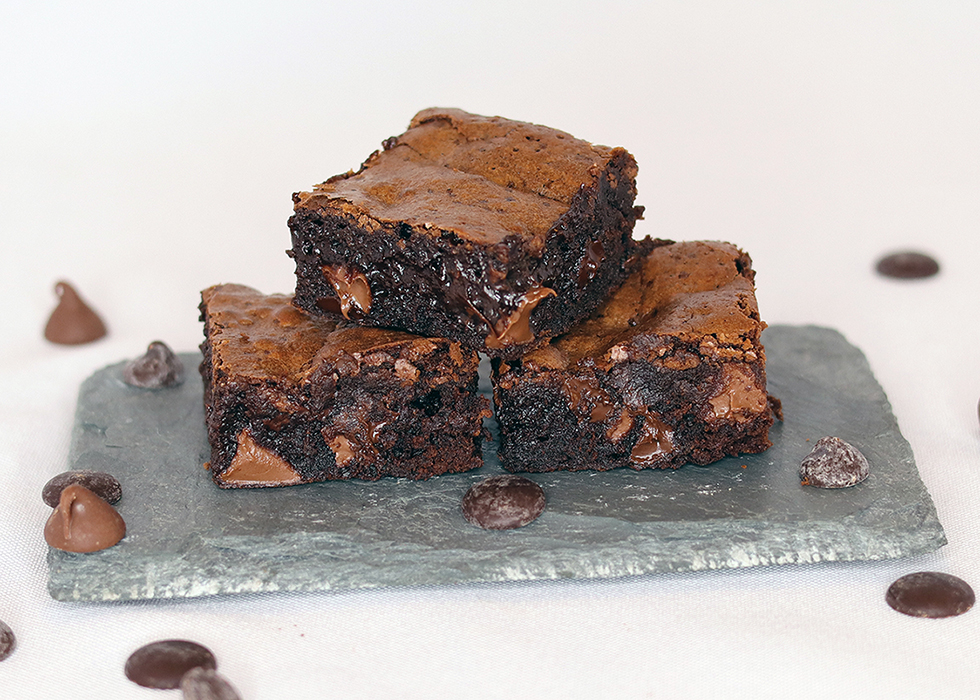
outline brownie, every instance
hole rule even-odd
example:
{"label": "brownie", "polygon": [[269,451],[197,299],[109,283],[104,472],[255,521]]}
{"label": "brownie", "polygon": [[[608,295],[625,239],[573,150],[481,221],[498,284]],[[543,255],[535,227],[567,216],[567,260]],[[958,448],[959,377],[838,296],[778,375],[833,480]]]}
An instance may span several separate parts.
{"label": "brownie", "polygon": [[765,353],[759,337],[765,326],[758,314],[750,257],[728,243],[659,241],[628,280],[593,315],[570,331],[518,360],[494,361],[494,397],[501,436],[501,458],[506,470],[531,472],[590,469],[677,467],[688,462],[704,465],[728,455],[761,452],[770,446],[768,431],[773,421],[766,390]]}
{"label": "brownie", "polygon": [[437,474],[465,471],[482,466],[483,418],[489,416],[489,401],[478,393],[478,354],[446,339],[415,336],[402,332],[360,327],[308,315],[294,306],[290,295],[265,295],[242,285],[219,285],[203,291],[201,307],[206,339],[202,346],[205,414],[211,451],[209,467],[215,483],[224,488],[279,486],[336,479],[376,479],[386,476],[424,479]]}
{"label": "brownie", "polygon": [[297,279],[295,304],[310,312],[356,320],[358,324],[401,329],[427,336],[447,337],[495,357],[517,357],[540,340],[563,332],[596,308],[626,277],[626,263],[636,250],[631,231],[643,208],[634,206],[636,161],[625,149],[593,145],[555,129],[496,117],[477,116],[455,109],[429,109],[416,114],[405,134],[390,138],[357,171],[336,176],[306,192],[294,194],[294,214],[289,220]]}

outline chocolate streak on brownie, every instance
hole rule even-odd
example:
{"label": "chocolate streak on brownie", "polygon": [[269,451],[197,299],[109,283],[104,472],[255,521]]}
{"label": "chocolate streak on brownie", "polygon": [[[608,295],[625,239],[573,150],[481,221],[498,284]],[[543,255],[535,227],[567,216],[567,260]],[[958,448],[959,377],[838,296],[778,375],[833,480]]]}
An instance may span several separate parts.
{"label": "chocolate streak on brownie", "polygon": [[766,394],[765,355],[759,336],[766,325],[760,320],[753,287],[754,274],[749,257],[728,243],[672,243],[660,241],[635,273],[593,315],[570,331],[518,360],[494,361],[494,394],[501,435],[501,458],[507,470],[536,472],[557,470],[676,467],[688,462],[707,464],[727,455],[760,452],[769,447],[768,430],[774,419]]}
{"label": "chocolate streak on brownie", "polygon": [[490,415],[488,401],[477,392],[478,355],[448,340],[415,336],[395,331],[356,327],[309,315],[294,307],[290,295],[265,295],[241,285],[221,285],[204,290],[202,308],[206,339],[202,346],[206,420],[212,452],[209,468],[217,485],[227,488],[281,486],[333,479],[377,479],[386,475],[422,479],[438,474],[470,470],[482,465],[483,418]]}
{"label": "chocolate streak on brownie", "polygon": [[293,194],[295,214],[290,218],[297,282],[295,304],[312,313],[338,314],[366,325],[404,329],[426,336],[447,337],[497,357],[517,357],[538,340],[561,333],[594,309],[626,277],[626,262],[637,250],[631,230],[643,207],[634,207],[636,162],[626,150],[593,145],[554,129],[495,117],[483,117],[452,109],[428,109],[416,115],[406,133],[389,139],[356,171],[333,177],[308,192]]}

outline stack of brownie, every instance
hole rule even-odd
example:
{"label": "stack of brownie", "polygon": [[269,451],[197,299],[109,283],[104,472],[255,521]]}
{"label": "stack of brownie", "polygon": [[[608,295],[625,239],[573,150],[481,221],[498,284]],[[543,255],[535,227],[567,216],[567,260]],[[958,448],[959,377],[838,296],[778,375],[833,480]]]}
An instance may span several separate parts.
{"label": "stack of brownie", "polygon": [[205,400],[213,479],[221,487],[277,486],[333,479],[399,476],[417,479],[479,467],[489,405],[477,390],[478,352],[490,356],[503,465],[510,471],[671,467],[766,449],[773,416],[767,401],[764,354],[750,258],[730,244],[633,239],[633,228],[643,209],[634,206],[636,162],[625,149],[596,146],[550,128],[450,109],[430,109],[417,114],[405,134],[391,138],[359,168],[293,196],[295,213],[289,220],[297,279],[295,296],[266,296],[240,285],[219,285],[203,292]]}

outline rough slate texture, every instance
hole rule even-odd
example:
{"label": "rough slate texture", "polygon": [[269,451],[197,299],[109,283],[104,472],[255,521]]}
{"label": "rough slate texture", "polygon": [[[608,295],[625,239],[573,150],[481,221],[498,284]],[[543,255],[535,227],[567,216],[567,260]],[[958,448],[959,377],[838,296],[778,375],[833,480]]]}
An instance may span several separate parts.
{"label": "rough slate texture", "polygon": [[[775,326],[765,332],[770,392],[783,400],[786,420],[772,429],[774,447],[762,454],[727,459],[706,467],[687,466],[675,471],[550,473],[531,476],[544,487],[549,503],[543,516],[523,529],[502,532],[481,530],[466,523],[458,506],[469,485],[501,470],[489,444],[485,467],[467,474],[437,477],[424,482],[390,479],[373,482],[335,482],[265,490],[220,490],[213,485],[202,465],[208,454],[198,381],[168,390],[139,390],[121,382],[122,363],[97,372],[81,386],[68,468],[106,470],[121,479],[124,495],[117,507],[127,522],[128,534],[118,546],[91,555],[49,551],[49,591],[57,600],[100,601],[183,597],[279,590],[318,590],[566,578],[591,578],[766,565],[895,558],[931,552],[947,542],[932,502],[919,477],[911,451],[862,353],[835,331],[823,328]],[[850,489],[828,490],[800,486],[797,467],[817,439],[834,434],[862,450],[873,466],[869,480]],[[197,355],[183,355],[187,367],[199,362]]]}

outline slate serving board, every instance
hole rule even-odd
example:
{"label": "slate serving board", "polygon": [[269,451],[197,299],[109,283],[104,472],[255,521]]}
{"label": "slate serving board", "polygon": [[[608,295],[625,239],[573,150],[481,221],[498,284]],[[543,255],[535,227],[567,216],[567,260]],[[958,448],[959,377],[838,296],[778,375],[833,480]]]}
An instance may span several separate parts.
{"label": "slate serving board", "polygon": [[[122,362],[98,371],[80,389],[68,468],[106,470],[120,479],[125,494],[117,507],[128,524],[127,536],[118,546],[89,555],[49,550],[49,592],[61,601],[112,601],[280,591],[303,591],[527,580],[606,578],[666,572],[905,557],[935,550],[947,542],[933,504],[919,476],[912,453],[863,354],[833,329],[774,325],[765,332],[770,392],[782,400],[786,419],[772,429],[773,448],[762,454],[726,459],[707,467],[689,465],[675,471],[614,471],[531,475],[546,491],[548,507],[540,519],[517,531],[485,531],[465,523],[458,504],[471,484],[501,470],[493,445],[487,444],[484,468],[467,474],[437,477],[423,483],[391,478],[375,482],[334,482],[277,489],[220,490],[202,467],[208,455],[196,354],[182,354],[188,380],[178,388],[154,391],[128,387],[121,379]],[[861,448],[873,467],[870,479],[851,489],[826,490],[801,486],[796,470],[815,440],[833,434]]]}

